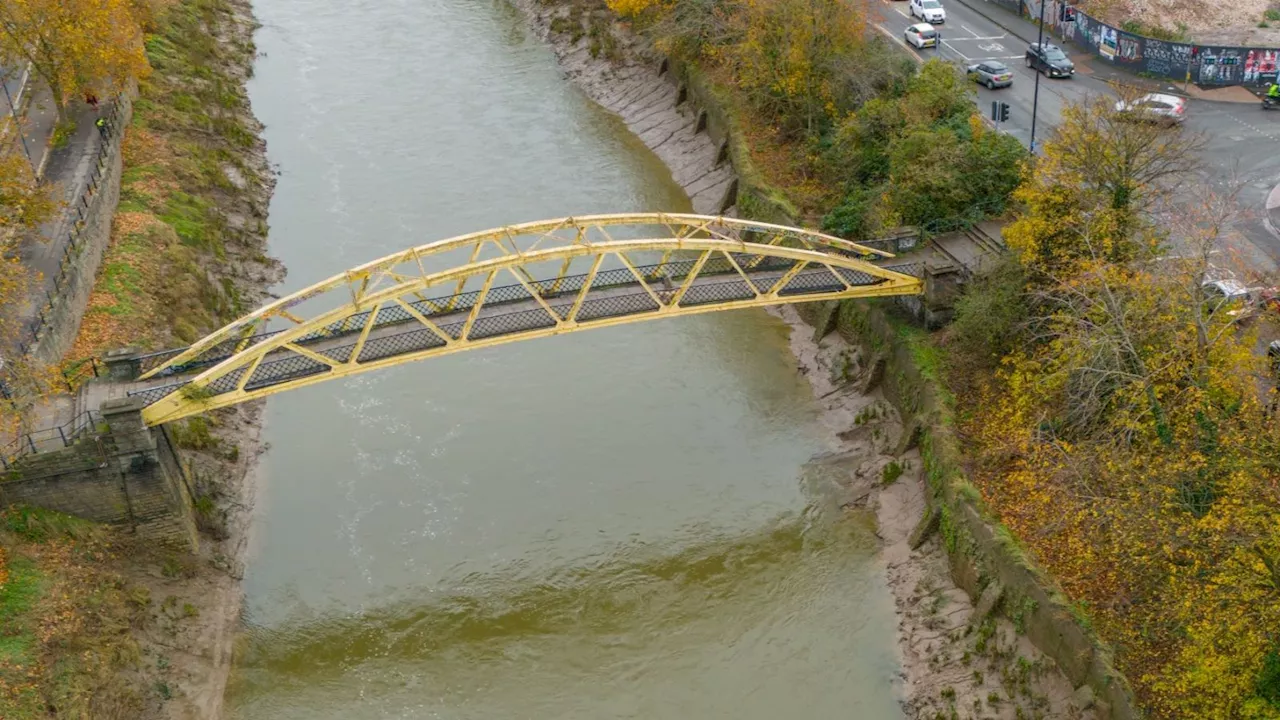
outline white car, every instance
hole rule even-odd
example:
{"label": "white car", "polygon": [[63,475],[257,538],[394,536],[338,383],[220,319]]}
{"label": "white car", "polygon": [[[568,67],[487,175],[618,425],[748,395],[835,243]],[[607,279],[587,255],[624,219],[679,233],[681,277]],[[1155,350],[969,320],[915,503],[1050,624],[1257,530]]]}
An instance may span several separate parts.
{"label": "white car", "polygon": [[904,38],[908,44],[912,45],[918,49],[922,49],[928,47],[936,48],[940,39],[939,34],[931,25],[925,23],[921,23],[910,26],[904,33]]}
{"label": "white car", "polygon": [[1170,125],[1180,124],[1185,118],[1185,113],[1187,104],[1185,99],[1177,96],[1165,94],[1153,93],[1130,101],[1120,100],[1115,105],[1116,113],[1135,120],[1153,122]]}
{"label": "white car", "polygon": [[930,24],[940,24],[945,22],[946,13],[944,8],[938,0],[910,0],[909,8],[912,17],[916,17]]}

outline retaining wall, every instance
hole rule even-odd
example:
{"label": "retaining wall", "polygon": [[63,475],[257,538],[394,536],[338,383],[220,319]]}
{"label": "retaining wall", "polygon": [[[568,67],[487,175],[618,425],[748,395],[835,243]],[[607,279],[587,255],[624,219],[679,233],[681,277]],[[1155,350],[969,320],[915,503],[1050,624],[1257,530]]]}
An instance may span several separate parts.
{"label": "retaining wall", "polygon": [[142,538],[177,548],[197,548],[197,537],[187,474],[164,429],[143,426],[140,402],[130,399],[103,403],[102,425],[87,432],[68,448],[27,456],[0,480],[0,505],[21,504],[50,509],[102,523],[127,526]]}
{"label": "retaining wall", "polygon": [[43,299],[44,304],[30,330],[32,336],[23,340],[26,352],[41,363],[58,364],[74,342],[110,238],[111,224],[119,201],[122,160],[121,146],[126,128],[131,121],[132,103],[130,92],[119,95],[110,122],[111,129],[90,173],[88,186],[75,204],[65,210],[69,215],[70,236],[55,282],[55,292]]}
{"label": "retaining wall", "polygon": [[1127,681],[1114,667],[1111,650],[1091,631],[1050,577],[1027,556],[1006,528],[990,517],[964,469],[958,440],[953,432],[949,401],[935,373],[937,360],[924,332],[895,317],[890,304],[882,301],[846,301],[814,304],[802,308],[807,320],[821,331],[833,327],[850,341],[879,352],[888,359],[881,387],[887,399],[896,406],[909,432],[917,433],[926,473],[930,511],[939,513],[938,525],[950,563],[952,579],[976,602],[988,586],[997,581],[1004,589],[1002,607],[1040,651],[1051,658],[1076,687],[1089,686],[1097,700],[1096,710],[1100,719],[1129,720],[1142,717]]}

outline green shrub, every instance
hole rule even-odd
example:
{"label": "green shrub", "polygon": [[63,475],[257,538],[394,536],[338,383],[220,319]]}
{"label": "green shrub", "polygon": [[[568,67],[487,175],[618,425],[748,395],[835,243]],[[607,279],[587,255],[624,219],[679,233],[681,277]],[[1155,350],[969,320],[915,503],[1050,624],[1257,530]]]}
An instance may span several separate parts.
{"label": "green shrub", "polygon": [[1265,700],[1278,709],[1280,709],[1280,644],[1271,650],[1264,659],[1263,666],[1255,680],[1255,691],[1259,697]]}
{"label": "green shrub", "polygon": [[891,461],[882,468],[882,484],[887,486],[891,484],[895,481],[903,474],[904,468],[898,461]]}
{"label": "green shrub", "polygon": [[952,335],[958,352],[963,359],[978,367],[991,368],[1015,346],[1029,313],[1025,291],[1026,283],[1023,269],[1015,258],[1007,256],[1000,259],[999,263],[977,277],[968,285],[956,304]]}

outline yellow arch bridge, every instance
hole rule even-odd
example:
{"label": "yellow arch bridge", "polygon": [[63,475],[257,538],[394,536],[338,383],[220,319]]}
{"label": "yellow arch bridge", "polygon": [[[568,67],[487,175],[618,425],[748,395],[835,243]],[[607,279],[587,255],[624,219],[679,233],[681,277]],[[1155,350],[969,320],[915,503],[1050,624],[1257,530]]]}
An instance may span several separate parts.
{"label": "yellow arch bridge", "polygon": [[450,353],[593,328],[706,312],[820,300],[915,294],[923,289],[916,266],[892,264],[892,254],[811,231],[733,218],[677,214],[617,214],[568,218],[502,227],[414,247],[350,270],[268,304],[187,347],[140,356],[140,388],[129,393],[144,400],[143,421],[152,426],[311,384]]}

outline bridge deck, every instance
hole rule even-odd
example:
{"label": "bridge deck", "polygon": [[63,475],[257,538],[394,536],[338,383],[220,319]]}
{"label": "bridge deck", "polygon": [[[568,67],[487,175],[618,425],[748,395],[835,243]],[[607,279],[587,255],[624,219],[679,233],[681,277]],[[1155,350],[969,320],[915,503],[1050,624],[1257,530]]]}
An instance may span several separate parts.
{"label": "bridge deck", "polygon": [[[588,276],[578,275],[530,283],[557,317],[553,318],[522,284],[490,288],[473,320],[471,314],[482,293],[473,291],[446,297],[421,299],[409,304],[439,328],[447,338],[427,327],[402,308],[394,305],[381,308],[357,361],[367,362],[442,346],[459,339],[470,320],[469,341],[551,327],[568,318]],[[694,262],[683,260],[636,268],[643,277],[663,276],[642,285],[627,268],[598,272],[574,319],[581,325],[607,318],[656,312],[661,308],[652,295],[668,305],[683,286],[683,278],[690,274]],[[704,266],[679,300],[682,307],[747,300],[769,291],[792,268],[792,261],[751,255],[733,258],[743,267],[755,265],[755,269],[744,272],[751,285],[725,260],[720,267]],[[252,390],[331,370],[331,366],[284,346],[265,355],[244,388]],[[369,313],[364,311],[300,338],[296,344],[337,364],[349,362]],[[885,281],[866,273],[840,268],[838,277],[825,267],[810,266],[795,275],[779,293],[780,297],[841,292],[851,286],[871,286]],[[140,397],[149,405],[185,384],[170,373],[128,393]],[[208,350],[202,358],[181,368],[181,374],[198,372],[230,356],[238,348],[229,344]],[[240,368],[210,383],[204,391],[215,395],[236,389],[246,369]],[[151,368],[179,354],[181,349],[150,355]],[[268,340],[282,331],[254,335],[245,343],[248,347]],[[909,274],[919,274],[914,265],[885,267]]]}

